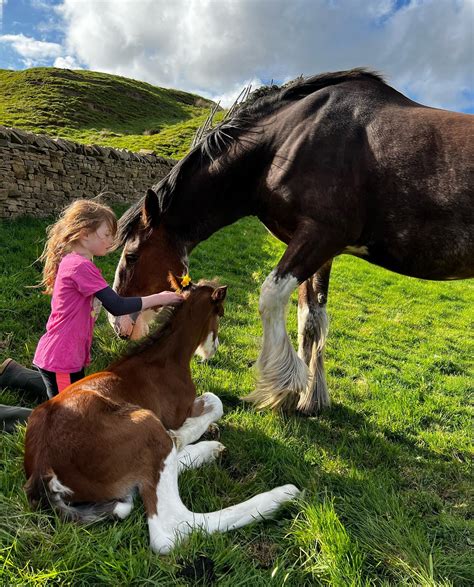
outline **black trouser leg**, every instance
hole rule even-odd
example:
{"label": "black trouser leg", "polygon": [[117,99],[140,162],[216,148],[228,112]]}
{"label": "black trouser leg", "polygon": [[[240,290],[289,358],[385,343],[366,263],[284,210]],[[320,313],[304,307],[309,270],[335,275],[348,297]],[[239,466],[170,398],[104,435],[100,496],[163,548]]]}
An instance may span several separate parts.
{"label": "black trouser leg", "polygon": [[15,406],[8,406],[0,404],[0,431],[2,430],[9,433],[13,432],[16,424],[19,423],[25,423],[32,411],[32,409]]}
{"label": "black trouser leg", "polygon": [[12,389],[23,391],[27,394],[27,399],[35,403],[41,403],[47,399],[46,388],[39,372],[25,367],[10,359],[3,369],[0,374],[0,387],[8,387]]}

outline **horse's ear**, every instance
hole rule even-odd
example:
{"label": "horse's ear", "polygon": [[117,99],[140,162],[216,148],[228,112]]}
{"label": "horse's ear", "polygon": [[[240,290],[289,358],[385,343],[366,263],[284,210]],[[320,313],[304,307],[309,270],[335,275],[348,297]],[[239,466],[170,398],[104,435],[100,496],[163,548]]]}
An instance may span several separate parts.
{"label": "horse's ear", "polygon": [[213,300],[217,302],[221,302],[225,299],[227,291],[227,286],[222,286],[220,287],[215,289],[211,296]]}
{"label": "horse's ear", "polygon": [[160,205],[158,197],[155,191],[149,188],[146,193],[145,199],[142,210],[142,216],[144,223],[149,226],[153,225],[157,225],[161,214]]}
{"label": "horse's ear", "polygon": [[168,273],[168,280],[172,288],[177,292],[181,292],[180,278],[175,275],[170,271]]}

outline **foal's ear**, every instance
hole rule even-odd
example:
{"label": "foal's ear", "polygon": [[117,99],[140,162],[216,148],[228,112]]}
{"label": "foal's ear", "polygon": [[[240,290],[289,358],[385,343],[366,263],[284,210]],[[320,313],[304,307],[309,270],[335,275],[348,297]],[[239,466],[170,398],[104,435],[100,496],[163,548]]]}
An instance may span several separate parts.
{"label": "foal's ear", "polygon": [[144,224],[149,226],[158,224],[161,213],[159,200],[157,194],[152,189],[148,189],[146,193],[145,200],[142,209],[142,217]]}
{"label": "foal's ear", "polygon": [[211,296],[212,300],[216,301],[217,302],[221,302],[225,299],[227,291],[227,286],[222,286],[220,287],[215,289],[212,294]]}

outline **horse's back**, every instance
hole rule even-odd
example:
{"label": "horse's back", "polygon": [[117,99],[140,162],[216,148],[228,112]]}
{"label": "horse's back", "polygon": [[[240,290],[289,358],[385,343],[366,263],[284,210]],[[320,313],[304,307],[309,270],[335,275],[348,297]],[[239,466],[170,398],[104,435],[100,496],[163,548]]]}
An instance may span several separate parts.
{"label": "horse's back", "polygon": [[364,81],[326,88],[296,103],[282,113],[282,121],[275,123],[281,139],[266,179],[263,211],[259,216],[272,232],[288,243],[298,228],[307,218],[317,226],[334,232],[334,242],[343,243],[342,251],[357,250],[366,260],[400,273],[430,279],[453,279],[469,277],[474,274],[474,203],[473,198],[474,116],[421,106],[389,87]]}

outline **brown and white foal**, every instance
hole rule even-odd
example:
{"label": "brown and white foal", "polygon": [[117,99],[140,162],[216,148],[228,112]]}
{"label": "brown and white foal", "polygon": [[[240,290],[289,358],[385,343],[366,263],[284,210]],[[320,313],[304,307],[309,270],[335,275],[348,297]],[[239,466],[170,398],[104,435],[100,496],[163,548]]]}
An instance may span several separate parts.
{"label": "brown and white foal", "polygon": [[140,493],[148,518],[151,548],[158,553],[168,553],[177,541],[197,527],[210,533],[231,530],[272,515],[281,504],[297,496],[300,492],[294,485],[286,485],[258,495],[247,501],[212,513],[193,513],[182,503],[178,488],[178,474],[180,470],[213,461],[224,448],[218,441],[203,441],[192,445],[223,413],[222,401],[210,392],[197,397],[191,375],[190,362],[195,350],[208,359],[217,349],[218,318],[222,315],[226,289],[204,281],[193,287],[184,303],[176,309],[162,309],[162,324],[145,340],[106,370],[84,378],[34,410],[28,422],[25,446],[26,493],[31,504],[48,503],[67,518],[82,521],[94,521],[111,514],[124,519],[132,510],[132,497],[136,489]]}

